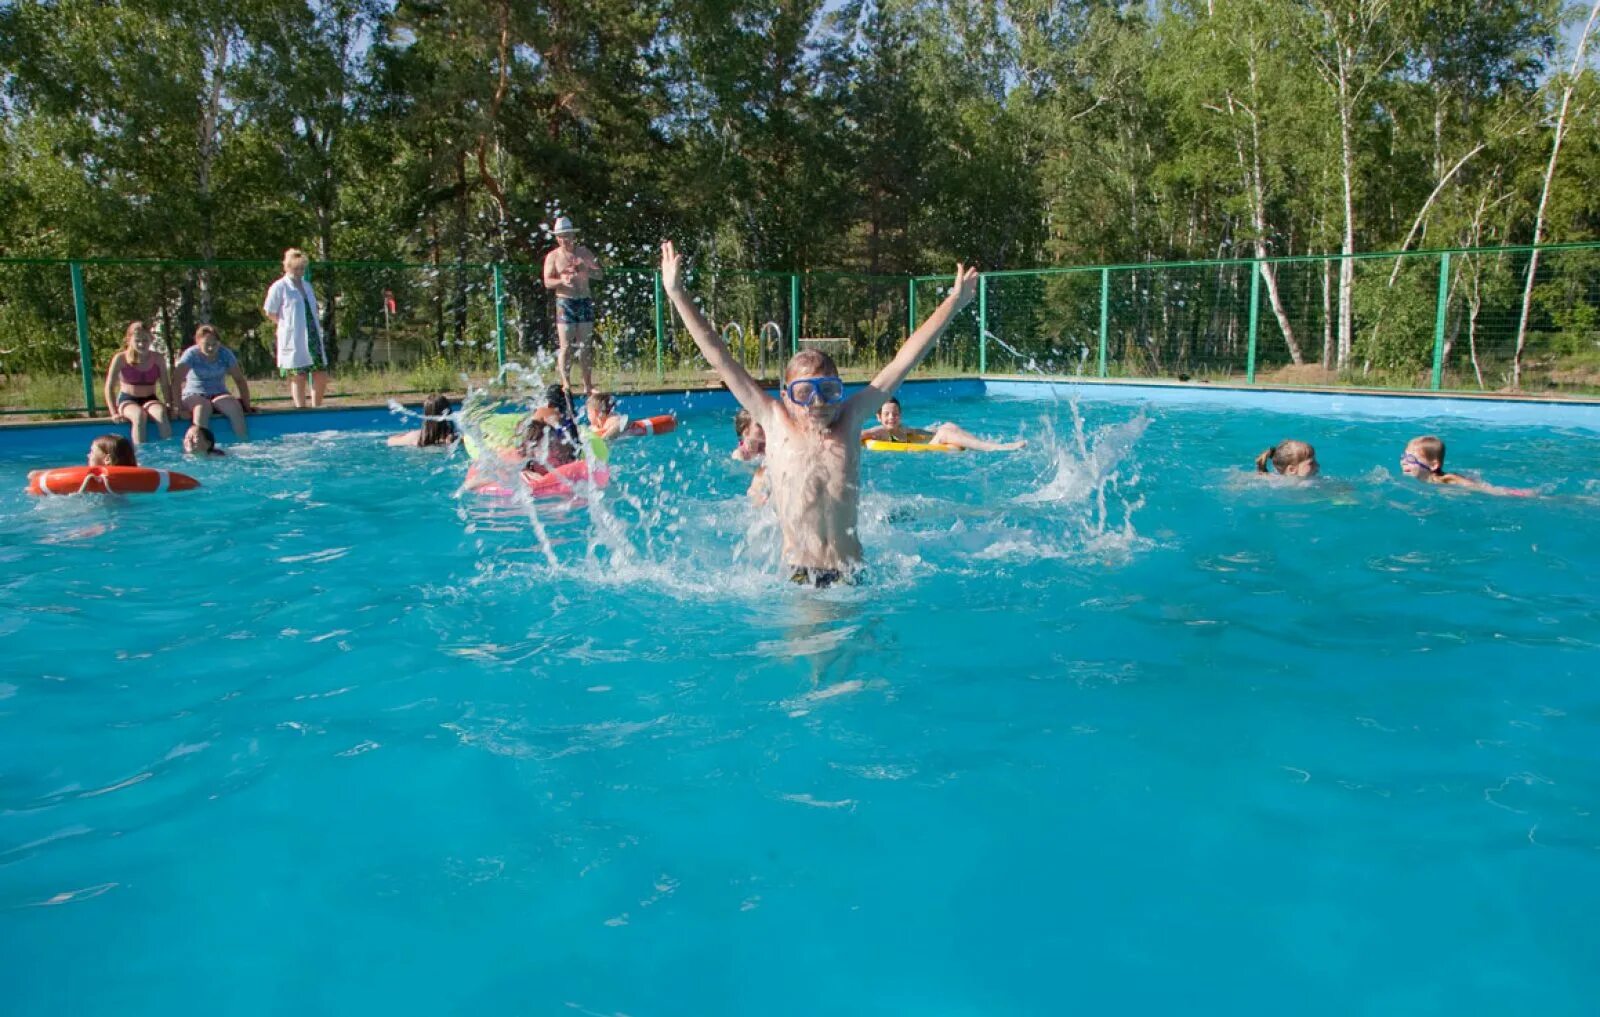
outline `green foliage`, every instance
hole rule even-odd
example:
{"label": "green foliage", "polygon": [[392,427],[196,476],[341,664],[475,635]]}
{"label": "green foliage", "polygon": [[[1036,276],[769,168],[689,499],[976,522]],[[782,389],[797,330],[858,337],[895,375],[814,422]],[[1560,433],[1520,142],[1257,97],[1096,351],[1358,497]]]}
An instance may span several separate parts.
{"label": "green foliage", "polygon": [[410,388],[417,391],[438,392],[458,391],[461,387],[461,368],[438,355],[431,355],[413,365],[406,377]]}
{"label": "green foliage", "polygon": [[[789,325],[788,292],[737,272],[838,267],[871,274],[945,272],[959,259],[992,268],[1331,253],[1345,241],[1365,250],[1515,243],[1529,238],[1551,144],[1554,86],[1562,80],[1561,0],[1164,0],[1160,4],[1026,0],[626,0],[557,5],[491,0],[24,1],[0,5],[0,254],[264,260],[260,267],[95,269],[90,278],[93,355],[102,362],[129,318],[150,317],[174,343],[212,321],[255,369],[271,363],[258,305],[284,247],[304,246],[318,262],[416,262],[432,269],[341,268],[318,277],[326,332],[340,361],[483,365],[495,333],[486,269],[448,267],[507,262],[508,337],[514,353],[554,344],[539,268],[556,214],[574,215],[607,266],[648,267],[663,236],[674,236],[704,270],[716,320]],[[1117,294],[1111,358],[1134,372],[1237,369],[1246,274],[1196,272]],[[1394,284],[1356,272],[1349,369],[1425,370],[1436,294],[1408,273]],[[1098,343],[1098,279],[1059,278],[994,301],[997,334],[1040,362],[1079,363]],[[79,354],[60,275],[0,272],[0,350],[38,371],[71,370]],[[1600,237],[1600,83],[1587,71],[1579,83],[1549,204],[1548,240]],[[805,332],[849,332],[854,355],[877,357],[905,330],[904,284],[807,288]],[[1262,296],[1261,339],[1272,360],[1319,360],[1326,322],[1317,270],[1285,270],[1280,293]],[[645,277],[617,273],[602,286],[604,348],[618,367],[654,361],[653,295]],[[1555,279],[1537,289],[1532,353],[1577,352],[1594,324]],[[938,356],[976,365],[976,324],[963,319]],[[1458,285],[1451,314],[1465,315],[1466,288]]]}

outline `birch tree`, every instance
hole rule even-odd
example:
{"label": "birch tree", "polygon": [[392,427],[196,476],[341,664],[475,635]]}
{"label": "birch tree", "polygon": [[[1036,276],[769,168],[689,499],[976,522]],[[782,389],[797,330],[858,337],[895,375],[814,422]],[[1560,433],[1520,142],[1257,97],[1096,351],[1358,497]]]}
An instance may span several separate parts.
{"label": "birch tree", "polygon": [[1348,368],[1353,348],[1354,278],[1358,215],[1357,206],[1358,137],[1376,84],[1394,67],[1404,48],[1395,24],[1395,3],[1390,0],[1303,0],[1305,15],[1299,35],[1323,84],[1332,96],[1338,127],[1338,157],[1342,203],[1341,259],[1339,263],[1337,307],[1337,369]]}
{"label": "birch tree", "polygon": [[1595,0],[1576,44],[1571,67],[1562,82],[1561,97],[1552,136],[1550,155],[1544,174],[1535,218],[1532,242],[1535,246],[1529,257],[1519,314],[1511,383],[1512,389],[1519,389],[1527,338],[1527,330],[1540,254],[1537,248],[1545,239],[1546,214],[1574,93],[1578,85],[1586,48],[1600,13],[1600,0]]}

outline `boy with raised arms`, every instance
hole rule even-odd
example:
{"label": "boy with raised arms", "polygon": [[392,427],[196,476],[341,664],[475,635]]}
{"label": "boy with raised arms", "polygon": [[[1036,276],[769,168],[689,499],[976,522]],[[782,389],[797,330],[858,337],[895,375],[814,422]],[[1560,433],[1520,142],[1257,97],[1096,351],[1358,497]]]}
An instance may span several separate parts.
{"label": "boy with raised arms", "polygon": [[680,257],[670,241],[662,245],[662,285],[699,349],[766,436],[766,464],[772,502],[783,536],[783,560],[793,582],[821,587],[848,580],[863,561],[858,531],[860,430],[931,348],[956,314],[976,296],[977,269],[958,265],[951,292],[869,384],[848,399],[832,358],[817,350],[801,350],[788,363],[779,397],[774,400],[732,355],[684,289]]}

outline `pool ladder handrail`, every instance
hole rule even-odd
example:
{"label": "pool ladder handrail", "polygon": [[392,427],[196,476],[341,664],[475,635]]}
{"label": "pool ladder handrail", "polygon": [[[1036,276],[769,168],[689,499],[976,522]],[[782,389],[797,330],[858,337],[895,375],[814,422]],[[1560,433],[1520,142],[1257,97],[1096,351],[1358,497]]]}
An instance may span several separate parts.
{"label": "pool ladder handrail", "polygon": [[759,334],[760,360],[761,374],[766,375],[767,339],[770,330],[772,337],[772,349],[776,357],[781,358],[783,338],[783,329],[777,322],[769,320],[762,325]]}
{"label": "pool ladder handrail", "polygon": [[747,366],[746,336],[741,324],[736,321],[729,321],[721,328],[721,338],[724,345],[732,350],[732,345],[729,341],[730,330],[736,332],[739,338],[738,357],[740,363]]}

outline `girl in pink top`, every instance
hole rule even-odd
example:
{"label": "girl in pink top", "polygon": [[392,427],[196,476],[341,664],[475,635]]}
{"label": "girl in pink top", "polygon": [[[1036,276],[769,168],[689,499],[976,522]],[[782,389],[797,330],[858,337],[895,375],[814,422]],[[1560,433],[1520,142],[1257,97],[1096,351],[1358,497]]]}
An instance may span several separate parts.
{"label": "girl in pink top", "polygon": [[[128,422],[131,426],[133,444],[145,443],[148,421],[155,420],[162,440],[171,438],[172,390],[165,361],[152,350],[153,337],[142,321],[133,321],[126,328],[124,348],[112,358],[104,383],[104,396],[111,420]],[[120,391],[113,401],[113,381],[120,383]]]}

